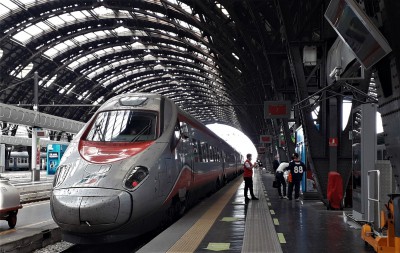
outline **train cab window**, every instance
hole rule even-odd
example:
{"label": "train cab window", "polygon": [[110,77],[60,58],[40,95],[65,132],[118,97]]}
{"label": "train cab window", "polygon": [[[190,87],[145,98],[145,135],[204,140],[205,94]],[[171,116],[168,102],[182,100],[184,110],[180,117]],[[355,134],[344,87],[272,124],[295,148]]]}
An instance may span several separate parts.
{"label": "train cab window", "polygon": [[91,141],[114,142],[136,142],[154,140],[157,138],[157,117],[156,113],[148,112],[141,112],[130,110],[117,110],[113,111],[108,111],[99,113],[85,139]]}

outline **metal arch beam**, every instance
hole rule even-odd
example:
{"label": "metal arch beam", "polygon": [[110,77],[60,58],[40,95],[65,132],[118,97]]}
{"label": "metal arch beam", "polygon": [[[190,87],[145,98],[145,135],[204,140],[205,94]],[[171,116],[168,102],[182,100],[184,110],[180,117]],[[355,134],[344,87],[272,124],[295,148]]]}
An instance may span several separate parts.
{"label": "metal arch beam", "polygon": [[78,133],[79,131],[85,124],[81,122],[67,119],[51,115],[14,106],[0,103],[0,121],[5,122],[22,125],[39,127],[42,128],[66,132],[71,133]]}
{"label": "metal arch beam", "polygon": [[[128,80],[133,79],[139,77],[145,76],[150,78],[162,75],[170,74],[174,74],[178,73],[178,77],[177,75],[173,80],[170,81],[184,79],[190,76],[193,80],[197,80],[202,83],[207,84],[213,81],[211,78],[203,74],[195,72],[192,72],[183,68],[176,68],[172,71],[168,72],[166,72],[162,70],[153,70],[143,71],[139,73],[127,74],[122,70],[124,69],[118,69],[122,72],[119,73],[124,76],[124,77],[115,82],[114,81],[112,86],[110,85],[106,87],[114,87],[118,86],[119,83],[124,83],[128,78]],[[111,79],[115,77],[116,76],[107,76],[106,78],[97,80],[99,82],[108,81],[106,80]],[[131,70],[128,68],[123,70],[128,71]],[[207,81],[203,81],[199,78],[203,78]],[[165,78],[163,79],[167,79],[169,78]]]}
{"label": "metal arch beam", "polygon": [[[218,13],[212,12],[211,13],[210,8],[206,7],[206,1],[194,1],[193,8],[196,12],[205,14],[208,18],[218,25],[218,27],[212,26],[213,29],[208,29],[207,32],[213,35],[213,40],[222,42],[215,45],[221,45],[221,50],[223,45],[223,47],[230,48],[231,50],[229,54],[231,59],[237,60],[230,53],[235,50],[235,53],[242,59],[247,62],[241,67],[246,68],[246,64],[247,65],[251,66],[251,62],[247,60],[247,52],[239,47],[237,47],[233,40],[229,40],[226,36],[221,36],[221,31],[224,31],[223,35],[228,33],[228,31],[232,31],[229,35],[229,37],[234,38],[234,33],[231,28],[225,22],[221,22],[226,18],[220,16]],[[208,24],[209,28],[211,26]],[[215,5],[212,6],[215,7]]]}
{"label": "metal arch beam", "polygon": [[[175,66],[183,65],[200,71],[212,76],[217,79],[221,79],[218,75],[213,72],[209,70],[206,70],[200,66],[196,64],[181,60],[182,59],[171,59],[169,60],[159,60],[159,62],[157,62],[153,60],[146,60],[150,63],[148,65],[154,64],[155,65],[159,64],[163,65],[168,64]],[[95,67],[90,68],[91,72],[96,72],[97,70],[110,65],[111,64],[116,63],[120,61],[120,60],[124,60],[132,57],[127,57],[125,58],[117,59],[113,61],[114,60],[105,61],[102,64],[98,65],[93,66]],[[118,66],[118,69],[128,68],[137,64],[143,63],[143,61],[136,61],[138,62],[133,62]],[[85,73],[75,81],[75,83],[79,82],[82,79],[88,76],[89,72],[90,71],[86,71],[86,73]],[[99,76],[103,75],[112,70],[111,68],[108,70],[104,71],[104,72],[97,75],[93,78],[91,79],[98,79]],[[150,67],[154,68],[154,65]],[[186,68],[181,68],[184,69]]]}
{"label": "metal arch beam", "polygon": [[[155,89],[158,89],[166,87],[170,88],[170,87],[175,85],[169,83],[172,81],[154,84],[156,82],[165,80],[165,78],[155,76],[154,78],[147,80],[141,81],[131,85],[131,86],[124,86],[122,87],[118,90],[113,91],[113,93],[120,94],[134,89],[135,92],[149,92]],[[192,83],[188,83],[187,85],[184,86],[192,86],[206,89],[208,89],[197,84],[196,85]],[[190,77],[186,77],[185,80],[188,80],[200,83],[203,83],[195,79]],[[146,85],[148,84],[153,84],[148,86]],[[132,86],[135,86],[131,88],[130,87]]]}
{"label": "metal arch beam", "polygon": [[[201,59],[196,58],[194,55],[185,54],[179,51],[175,50],[170,50],[172,51],[168,51],[169,53],[175,55],[186,58],[191,58],[187,56],[191,56],[193,60],[197,60],[203,63],[204,64],[208,65],[209,64],[205,61]],[[71,59],[62,63],[64,64],[61,66],[60,66],[51,72],[53,73],[49,74],[49,76],[54,76],[56,72],[57,73],[58,73],[62,70],[68,67],[68,65],[75,61],[77,59]],[[99,47],[97,51],[98,51],[112,47],[117,46],[123,46],[126,44],[124,43],[117,43],[119,44],[107,45]],[[94,52],[87,52],[83,54],[78,55],[82,57],[92,54]],[[143,52],[143,49],[133,49],[133,51]],[[117,55],[123,53],[121,52],[117,53],[115,54]],[[155,51],[161,51],[163,50],[152,50]],[[164,51],[165,53],[166,51],[166,50]]]}
{"label": "metal arch beam", "polygon": [[[55,9],[57,10],[52,9],[52,11],[46,13],[42,12],[28,22],[24,23],[19,26],[14,26],[14,28],[10,28],[11,26],[12,25],[6,26],[2,23],[12,23],[14,24],[16,22],[12,22],[1,20],[0,23],[4,28],[5,29],[10,29],[4,36],[3,35],[0,39],[0,45],[2,45],[3,44],[5,40],[19,32],[21,29],[25,29],[33,23],[39,23],[39,22],[47,20],[48,18],[52,16],[56,16],[62,14],[66,12],[80,11],[85,10],[89,10],[96,6],[101,6],[101,4],[99,3],[94,3],[93,5],[89,6],[82,5],[70,7],[68,7],[65,9]],[[18,16],[22,16],[22,13],[18,13],[14,15],[10,15],[15,19],[18,19]],[[36,6],[36,7],[42,9],[44,5],[49,5],[50,7],[50,4],[43,4]],[[86,0],[79,0],[81,3]],[[23,17],[22,20],[25,20],[25,17]],[[31,10],[32,8],[36,8],[31,6]],[[64,6],[66,5],[61,5]]]}
{"label": "metal arch beam", "polygon": [[[199,59],[201,61],[198,57],[197,59]],[[27,60],[30,61],[30,60],[31,59]],[[23,63],[22,65],[24,65]],[[172,43],[171,42],[171,44],[172,44]],[[210,55],[210,57],[211,57],[211,56]]]}
{"label": "metal arch beam", "polygon": [[[193,38],[198,41],[200,41],[205,45],[206,45],[212,49],[212,45],[208,43],[201,38],[194,34],[188,32],[184,35],[187,37]],[[91,28],[87,30],[82,30],[75,34],[83,34],[91,31],[92,30],[103,30],[106,28],[104,27],[98,28],[97,25],[93,25],[93,29]],[[81,29],[81,24],[85,24],[85,27],[91,26],[90,24],[91,20],[84,20],[87,22],[79,22],[72,25],[74,25],[78,27],[75,29]],[[145,19],[139,19],[139,20],[150,23],[150,27],[155,27],[162,26],[162,24],[150,21],[148,19],[144,20]],[[55,38],[53,37],[55,36],[51,36],[52,31],[40,37],[42,38],[40,39],[45,41],[47,37]],[[70,31],[72,30],[68,26],[53,31],[59,33],[59,30],[66,30]],[[51,13],[46,13],[48,14],[43,15],[39,20],[43,21],[44,18],[52,16],[51,15]],[[119,24],[115,23],[110,27],[114,27],[113,28],[120,26]],[[140,12],[147,16],[151,16],[151,14],[144,12]],[[33,19],[32,22],[27,23],[29,24],[35,24],[35,19]],[[47,49],[52,45],[47,45],[42,49]],[[14,33],[20,31],[22,27],[18,27],[19,29],[14,31],[15,32]],[[82,10],[89,10],[89,12],[91,8],[82,8]],[[13,31],[9,31],[8,35],[12,35]],[[54,42],[59,43],[57,42],[62,41],[65,39],[60,39],[62,40],[57,40]],[[126,24],[129,24],[131,20],[127,20]],[[38,38],[35,38],[36,43],[37,45]],[[105,19],[101,19],[105,22],[107,20]],[[167,23],[167,19],[163,20]],[[79,9],[74,9],[74,11],[77,10],[81,10]],[[162,29],[167,31],[169,30],[167,29]],[[116,18],[110,18],[112,20]],[[168,28],[166,25],[164,28]],[[159,19],[163,19],[158,17],[157,17]],[[94,20],[92,20],[96,22],[98,21]],[[72,37],[70,36],[66,35],[68,36],[66,37]],[[205,53],[200,50],[200,52]],[[153,33],[155,33],[154,30]]]}
{"label": "metal arch beam", "polygon": [[[30,138],[20,137],[4,135],[0,135],[0,143],[3,144],[11,145],[16,146],[32,146],[32,139]],[[44,139],[40,139],[40,144],[43,145],[47,146],[49,144],[61,144],[67,145],[71,144],[69,142],[50,140]]]}

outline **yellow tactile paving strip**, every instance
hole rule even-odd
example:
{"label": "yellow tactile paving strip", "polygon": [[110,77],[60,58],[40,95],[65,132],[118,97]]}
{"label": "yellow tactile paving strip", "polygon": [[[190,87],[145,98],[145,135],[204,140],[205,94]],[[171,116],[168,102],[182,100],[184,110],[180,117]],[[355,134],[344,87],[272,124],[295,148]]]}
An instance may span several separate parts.
{"label": "yellow tactile paving strip", "polygon": [[202,241],[205,236],[220,214],[223,209],[237,191],[238,188],[242,182],[242,180],[235,180],[226,193],[217,200],[215,204],[211,206],[189,230],[166,252],[172,253],[185,252],[185,253],[194,252]]}

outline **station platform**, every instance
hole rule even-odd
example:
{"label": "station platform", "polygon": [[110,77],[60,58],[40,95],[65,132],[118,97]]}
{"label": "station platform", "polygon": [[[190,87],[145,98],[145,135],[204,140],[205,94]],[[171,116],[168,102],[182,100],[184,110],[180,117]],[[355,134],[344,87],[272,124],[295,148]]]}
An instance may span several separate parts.
{"label": "station platform", "polygon": [[[326,253],[349,252],[375,252],[360,239],[360,230],[355,223],[346,219],[346,212],[351,213],[351,210],[338,211],[328,210],[320,200],[308,200],[296,202],[295,200],[280,199],[276,189],[272,188],[273,175],[262,171],[256,171],[254,177],[254,191],[259,200],[252,200],[245,202],[243,194],[244,183],[242,177],[237,178],[229,183],[215,194],[203,200],[187,212],[184,216],[162,232],[150,239],[147,243],[132,251],[126,242],[109,245],[90,246],[90,250],[75,252],[110,252],[118,248],[118,252],[211,252],[215,251],[234,252],[322,252]],[[33,248],[39,248],[56,241],[60,239],[60,232],[57,226],[52,220],[48,200],[27,204],[19,211],[16,229],[8,229],[6,221],[0,221],[0,252],[32,252]]]}

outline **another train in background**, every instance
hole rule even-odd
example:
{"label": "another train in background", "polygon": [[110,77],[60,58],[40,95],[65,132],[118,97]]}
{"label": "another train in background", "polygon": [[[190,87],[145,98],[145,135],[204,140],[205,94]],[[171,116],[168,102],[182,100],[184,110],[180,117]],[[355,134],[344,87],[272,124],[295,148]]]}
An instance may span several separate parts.
{"label": "another train in background", "polygon": [[[15,171],[25,170],[29,170],[29,159],[30,159],[27,151],[12,151],[9,158],[9,165],[8,170]],[[47,162],[46,152],[41,152],[40,157],[40,169],[42,170],[46,170],[46,166]]]}

